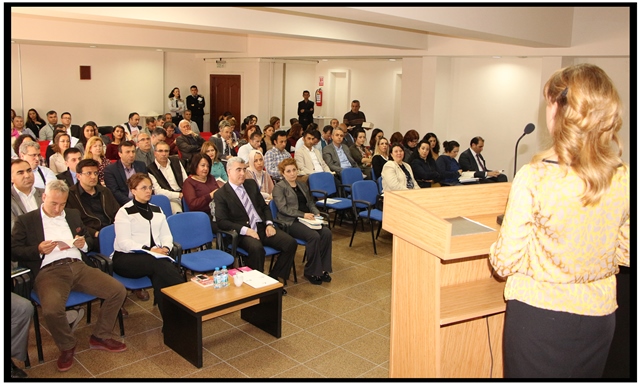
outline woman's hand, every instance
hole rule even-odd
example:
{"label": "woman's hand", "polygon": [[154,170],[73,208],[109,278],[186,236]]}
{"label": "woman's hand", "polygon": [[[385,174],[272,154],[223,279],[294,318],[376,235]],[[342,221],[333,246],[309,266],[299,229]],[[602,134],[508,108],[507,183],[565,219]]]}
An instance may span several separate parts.
{"label": "woman's hand", "polygon": [[304,216],[305,219],[314,220],[315,218],[315,216],[311,213],[305,213]]}
{"label": "woman's hand", "polygon": [[213,199],[215,192],[219,189],[214,189],[214,190],[210,192],[210,197]]}
{"label": "woman's hand", "polygon": [[161,254],[166,255],[170,252],[169,251],[167,248],[161,247],[154,247],[149,250],[152,252],[158,253]]}

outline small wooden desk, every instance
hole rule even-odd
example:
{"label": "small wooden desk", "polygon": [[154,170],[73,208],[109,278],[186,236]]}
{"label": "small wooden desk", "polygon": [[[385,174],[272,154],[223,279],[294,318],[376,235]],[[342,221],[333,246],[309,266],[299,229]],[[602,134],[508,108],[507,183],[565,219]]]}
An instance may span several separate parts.
{"label": "small wooden desk", "polygon": [[281,338],[282,310],[282,284],[278,283],[259,289],[253,288],[244,283],[240,288],[233,285],[218,290],[211,287],[202,287],[193,282],[187,282],[162,289],[164,309],[163,313],[164,329],[164,343],[198,368],[202,367],[203,363],[202,342],[202,322],[222,315],[241,310],[241,318],[245,320],[277,338]]}

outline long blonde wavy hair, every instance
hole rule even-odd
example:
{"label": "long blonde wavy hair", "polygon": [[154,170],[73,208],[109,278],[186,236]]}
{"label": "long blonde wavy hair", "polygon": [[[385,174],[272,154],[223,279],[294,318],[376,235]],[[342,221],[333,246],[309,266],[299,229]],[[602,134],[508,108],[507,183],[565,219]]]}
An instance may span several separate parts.
{"label": "long blonde wavy hair", "polygon": [[[553,152],[558,156],[558,165],[566,171],[570,168],[584,181],[585,187],[581,200],[584,206],[597,204],[609,188],[616,169],[622,165],[622,144],[618,136],[622,123],[622,104],[617,91],[611,80],[601,68],[591,64],[580,64],[557,70],[545,84],[543,95],[549,104],[558,103],[551,134],[553,143],[550,149],[537,155],[532,159],[532,163],[538,162]],[[611,144],[616,143],[617,148]]]}

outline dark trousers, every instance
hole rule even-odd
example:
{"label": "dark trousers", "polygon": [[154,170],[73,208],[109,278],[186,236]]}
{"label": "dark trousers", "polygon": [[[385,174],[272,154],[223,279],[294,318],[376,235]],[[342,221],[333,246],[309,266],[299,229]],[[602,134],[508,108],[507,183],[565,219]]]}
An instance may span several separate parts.
{"label": "dark trousers", "polygon": [[504,378],[601,378],[608,354],[615,327],[615,314],[604,316],[586,316],[537,308],[515,300],[508,300],[506,309],[503,344],[504,368]]}
{"label": "dark trousers", "polygon": [[86,293],[95,296],[104,300],[99,313],[99,318],[94,328],[93,333],[97,338],[112,339],[112,333],[118,313],[126,297],[126,290],[122,284],[109,275],[80,261],[68,264],[48,266],[40,271],[35,280],[34,288],[40,299],[42,310],[42,315],[53,338],[60,351],[68,350],[76,346],[76,340],[67,320],[65,307],[69,294],[72,290]]}
{"label": "dark trousers", "polygon": [[200,132],[204,132],[203,120],[203,116],[194,116],[196,115],[192,113],[192,121],[194,121],[197,125]]}
{"label": "dark trousers", "polygon": [[502,174],[501,174],[496,177],[481,178],[478,182],[481,184],[487,183],[504,182],[508,182],[508,179],[506,175]]}
{"label": "dark trousers", "polygon": [[306,241],[306,251],[307,261],[304,270],[304,275],[322,276],[323,272],[332,272],[332,234],[330,230],[324,226],[319,230],[314,230],[297,221],[295,221],[289,228],[289,234],[294,237]]}
{"label": "dark trousers", "polygon": [[154,303],[158,305],[161,315],[163,315],[163,305],[161,297],[161,289],[170,286],[185,282],[179,269],[170,259],[162,258],[157,259],[153,256],[145,253],[126,253],[115,251],[113,257],[113,269],[115,273],[124,277],[131,278],[138,278],[148,276],[151,280],[154,292]]}
{"label": "dark trousers", "polygon": [[275,278],[279,277],[286,280],[288,278],[297,248],[297,242],[289,234],[277,228],[275,236],[266,237],[265,226],[262,222],[257,224],[257,232],[260,238],[260,241],[249,236],[245,236],[239,235],[238,246],[242,248],[248,252],[247,265],[251,268],[262,272],[264,271],[265,251],[263,246],[268,246],[278,250],[282,251],[278,256],[271,272],[269,275]]}

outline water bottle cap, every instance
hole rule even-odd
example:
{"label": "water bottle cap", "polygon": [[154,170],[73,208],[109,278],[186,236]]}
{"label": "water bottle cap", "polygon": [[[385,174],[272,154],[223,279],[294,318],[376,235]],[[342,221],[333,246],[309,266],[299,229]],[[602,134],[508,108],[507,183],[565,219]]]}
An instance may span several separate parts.
{"label": "water bottle cap", "polygon": [[219,269],[219,267],[215,267],[215,271],[218,271]]}

